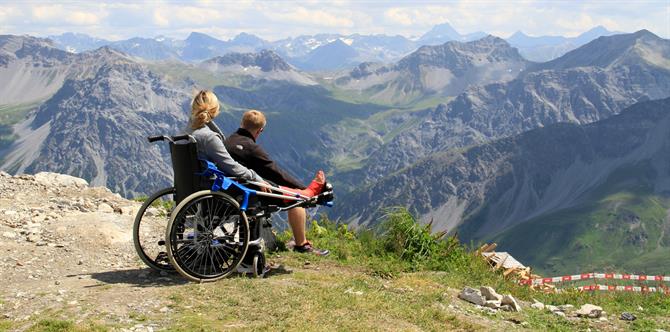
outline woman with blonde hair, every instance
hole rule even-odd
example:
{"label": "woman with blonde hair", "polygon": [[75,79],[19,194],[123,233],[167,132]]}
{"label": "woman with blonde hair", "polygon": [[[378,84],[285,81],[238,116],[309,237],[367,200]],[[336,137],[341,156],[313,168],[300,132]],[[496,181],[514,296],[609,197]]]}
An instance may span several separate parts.
{"label": "woman with blonde hair", "polygon": [[209,125],[215,117],[219,115],[220,111],[220,107],[218,99],[214,93],[208,90],[201,90],[193,99],[191,105],[191,114],[187,134],[191,135],[196,139],[198,154],[215,164],[224,173],[232,177],[238,177],[242,179],[251,181],[264,182],[262,178],[252,170],[241,165],[232,158],[223,144],[224,138],[222,134],[211,129]]}

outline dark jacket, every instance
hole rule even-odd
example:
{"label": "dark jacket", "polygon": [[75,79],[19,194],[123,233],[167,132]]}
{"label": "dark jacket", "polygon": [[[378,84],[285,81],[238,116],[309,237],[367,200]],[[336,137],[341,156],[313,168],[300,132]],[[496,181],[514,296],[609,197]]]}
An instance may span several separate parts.
{"label": "dark jacket", "polygon": [[203,126],[197,129],[187,128],[186,133],[191,135],[196,139],[199,158],[205,159],[215,163],[218,168],[224,173],[229,176],[239,177],[246,180],[259,181],[264,181],[257,173],[238,162],[231,155],[224,146],[224,140],[222,135],[214,131],[208,126]]}
{"label": "dark jacket", "polygon": [[246,167],[253,170],[265,179],[273,182],[278,185],[286,186],[291,188],[304,189],[304,185],[279,167],[270,157],[264,149],[256,143],[252,135],[246,129],[239,128],[236,132],[228,137],[224,142],[226,149],[235,160]]}

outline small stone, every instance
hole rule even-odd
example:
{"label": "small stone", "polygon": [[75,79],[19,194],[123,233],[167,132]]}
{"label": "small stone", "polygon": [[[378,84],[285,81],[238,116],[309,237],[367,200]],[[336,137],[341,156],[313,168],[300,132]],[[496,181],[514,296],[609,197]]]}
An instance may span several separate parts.
{"label": "small stone", "polygon": [[78,301],[70,301],[69,300],[68,305],[77,305],[78,303]]}
{"label": "small stone", "polygon": [[493,300],[489,300],[483,305],[486,307],[495,309],[499,309],[501,305],[501,302],[499,301]]}
{"label": "small stone", "polygon": [[169,308],[167,307],[162,307],[159,311],[159,312],[164,313],[168,312],[169,310]]}
{"label": "small stone", "polygon": [[474,304],[482,306],[486,303],[486,299],[482,295],[480,291],[469,287],[465,287],[459,294],[458,297],[459,298]]}
{"label": "small stone", "polygon": [[36,243],[41,241],[41,237],[39,235],[35,234],[32,234],[27,237],[27,241],[30,242]]}
{"label": "small stone", "polygon": [[133,206],[124,206],[120,207],[121,214],[131,216],[136,214],[137,210],[137,208]]}
{"label": "small stone", "polygon": [[149,208],[145,210],[145,215],[150,217],[153,216],[157,216],[159,215],[159,211],[158,209],[153,207],[149,207]]}
{"label": "small stone", "polygon": [[361,291],[352,291],[354,290],[350,288],[346,290],[345,293],[350,294],[356,295],[359,296],[365,294]]}
{"label": "small stone", "polygon": [[9,231],[7,231],[2,233],[2,236],[6,238],[12,239],[16,238],[17,234],[13,232]]}
{"label": "small stone", "polygon": [[561,311],[553,311],[553,315],[554,314],[561,317],[566,317],[565,313]]}
{"label": "small stone", "polygon": [[109,204],[105,203],[100,203],[97,208],[98,211],[104,213],[114,213],[114,210]]}
{"label": "small stone", "polygon": [[644,311],[643,307],[639,306],[637,308],[638,311]]}
{"label": "small stone", "polygon": [[590,304],[583,304],[579,310],[574,313],[579,317],[599,318],[602,314],[603,310],[601,307]]}
{"label": "small stone", "polygon": [[572,311],[574,308],[574,306],[570,304],[567,304],[558,306],[559,311],[567,312]]}
{"label": "small stone", "polygon": [[508,312],[513,312],[514,310],[511,305],[505,304],[500,306],[500,310],[502,310]]}
{"label": "small stone", "polygon": [[512,307],[513,311],[518,312],[522,311],[522,309],[521,307],[513,296],[508,294],[509,295],[504,295],[502,301],[500,302],[504,305],[508,305]]}
{"label": "small stone", "polygon": [[540,310],[544,310],[545,306],[544,304],[539,302],[534,302],[536,303],[531,304],[531,308],[537,309]]}
{"label": "small stone", "polygon": [[631,313],[627,312],[623,312],[620,317],[621,320],[628,321],[632,321],[636,320],[636,316]]}
{"label": "small stone", "polygon": [[503,296],[499,294],[491,287],[485,286],[481,286],[480,289],[481,294],[485,297],[487,301],[502,301]]}
{"label": "small stone", "polygon": [[57,280],[53,283],[56,285],[60,285],[61,283],[61,281]]}

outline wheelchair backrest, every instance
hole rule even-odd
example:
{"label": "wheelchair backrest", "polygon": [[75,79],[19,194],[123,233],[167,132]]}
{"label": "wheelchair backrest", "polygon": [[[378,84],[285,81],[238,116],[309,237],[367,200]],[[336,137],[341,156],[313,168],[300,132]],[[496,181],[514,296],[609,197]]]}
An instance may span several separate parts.
{"label": "wheelchair backrest", "polygon": [[197,175],[201,170],[201,164],[198,159],[196,143],[187,139],[182,139],[170,143],[170,147],[171,157],[174,174],[174,186],[176,190],[176,195],[175,199],[177,204],[186,197],[195,192],[202,189],[204,180],[201,176]]}

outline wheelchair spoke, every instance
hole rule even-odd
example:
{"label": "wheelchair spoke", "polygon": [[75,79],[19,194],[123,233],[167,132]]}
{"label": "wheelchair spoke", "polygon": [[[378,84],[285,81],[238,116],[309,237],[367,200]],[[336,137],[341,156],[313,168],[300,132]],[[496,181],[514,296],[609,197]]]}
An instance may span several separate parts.
{"label": "wheelchair spoke", "polygon": [[204,194],[196,196],[177,211],[170,230],[170,246],[175,265],[179,272],[195,280],[215,280],[232,272],[242,260],[247,249],[249,238],[249,227],[245,215],[241,212],[237,203],[228,196],[220,194]]}

